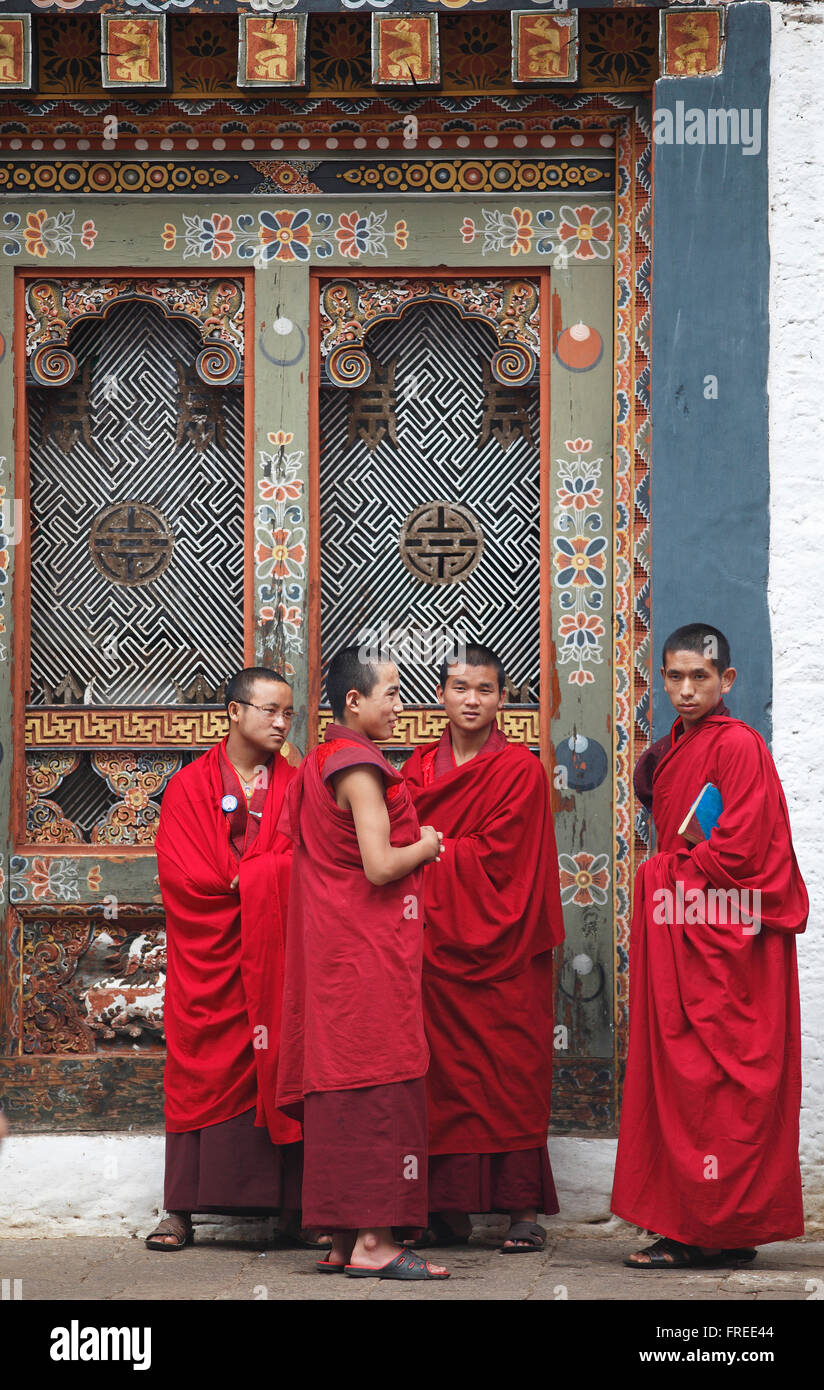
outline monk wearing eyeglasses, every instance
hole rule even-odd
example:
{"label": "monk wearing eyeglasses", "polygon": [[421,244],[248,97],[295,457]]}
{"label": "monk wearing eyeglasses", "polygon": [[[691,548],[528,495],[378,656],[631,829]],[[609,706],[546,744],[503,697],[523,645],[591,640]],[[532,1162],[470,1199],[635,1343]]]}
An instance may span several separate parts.
{"label": "monk wearing eyeglasses", "polygon": [[275,1107],[275,1083],[281,1016],[285,923],[292,845],[277,829],[285,793],[300,757],[286,744],[292,716],[292,691],[284,676],[265,668],[246,668],[226,685],[229,736],[173,776],[164,795],[156,846],[161,891],[166,912],[168,964],[165,1001],[167,1056],[165,1074],[166,1155],[164,1204],[168,1214],[145,1242],[152,1250],[179,1250],[193,1242],[192,1213],[262,1214],[296,1212],[300,1205],[301,1128]]}

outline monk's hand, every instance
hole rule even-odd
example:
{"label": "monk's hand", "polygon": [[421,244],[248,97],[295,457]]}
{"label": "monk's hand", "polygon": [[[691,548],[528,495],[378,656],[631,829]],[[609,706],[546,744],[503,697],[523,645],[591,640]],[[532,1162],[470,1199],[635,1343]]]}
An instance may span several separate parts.
{"label": "monk's hand", "polygon": [[229,886],[231,891],[237,888],[239,883],[239,875],[236,875],[231,882]]}
{"label": "monk's hand", "polygon": [[442,850],[443,833],[430,826],[425,824],[421,829],[421,844],[425,846],[428,851],[424,862],[439,862]]}

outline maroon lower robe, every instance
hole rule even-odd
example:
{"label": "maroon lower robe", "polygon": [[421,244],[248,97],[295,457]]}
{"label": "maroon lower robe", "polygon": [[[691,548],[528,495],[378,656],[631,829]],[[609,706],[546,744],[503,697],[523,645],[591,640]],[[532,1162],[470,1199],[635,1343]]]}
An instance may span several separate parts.
{"label": "maroon lower robe", "polygon": [[549,784],[541,765],[527,749],[510,743],[495,725],[476,756],[457,767],[448,726],[438,744],[416,750],[404,768],[420,819],[444,832],[442,861],[426,868],[423,986],[425,1026],[432,1056],[427,1080],[430,1121],[429,1199],[431,1211],[508,1212],[532,1208],[550,1215],[560,1210],[547,1151],[553,1063],[553,992],[552,947],[564,938]]}
{"label": "maroon lower robe", "polygon": [[265,1129],[254,1125],[255,1111],[253,1107],[234,1118],[185,1133],[166,1133],[164,1205],[167,1211],[248,1215],[270,1215],[279,1211],[299,1211],[301,1202],[302,1144],[294,1144],[284,1147],[274,1145]]}
{"label": "maroon lower robe", "polygon": [[[748,1247],[802,1235],[803,1215],[798,1149],[800,1094],[800,1023],[795,936],[805,928],[809,903],[793,850],[786,801],[769,751],[758,733],[727,713],[723,703],[688,730],[676,719],[668,739],[653,746],[639,764],[635,787],[645,804],[651,798],[659,851],[638,868],[630,947],[630,1035],[612,1202],[612,1212],[636,1225],[682,1243],[712,1249]],[[692,847],[677,831],[706,782],[719,788],[724,808],[709,838]]]}
{"label": "maroon lower robe", "polygon": [[[300,1129],[274,1110],[274,1048],[256,1052],[252,1045],[252,1024],[265,1021],[275,1035],[279,1031],[278,962],[282,947],[273,935],[283,931],[278,900],[286,899],[291,847],[276,830],[285,789],[295,773],[280,756],[268,765],[266,785],[257,787],[248,803],[222,743],[172,778],[164,798],[157,844],[159,872],[166,911],[170,967],[166,996],[167,1062],[166,1071],[167,1115],[164,1207],[172,1211],[268,1214],[300,1207]],[[235,810],[224,811],[222,800],[234,796]],[[240,875],[240,890],[227,889],[234,875]]]}
{"label": "maroon lower robe", "polygon": [[418,821],[406,785],[372,741],[346,726],[328,726],[324,743],[307,755],[287,795],[280,827],[294,842],[286,948],[285,980],[277,1097],[280,1108],[304,1120],[303,1221],[326,1232],[397,1225],[422,1226],[427,1216],[426,1116],[424,1076],[429,1062],[421,1006],[422,923],[420,909],[424,873],[420,869],[392,883],[374,886],[366,879],[352,813],[337,806],[330,779],[336,772],[363,764],[377,767],[383,776],[392,845],[406,846],[419,840]]}

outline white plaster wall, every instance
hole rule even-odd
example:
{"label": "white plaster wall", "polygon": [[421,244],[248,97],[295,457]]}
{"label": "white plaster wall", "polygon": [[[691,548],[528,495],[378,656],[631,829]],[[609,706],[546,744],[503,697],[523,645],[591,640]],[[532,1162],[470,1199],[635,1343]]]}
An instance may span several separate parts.
{"label": "white plaster wall", "polygon": [[[0,1230],[7,1237],[114,1235],[144,1237],[152,1230],[163,1206],[164,1135],[106,1135],[12,1135],[0,1149]],[[616,1146],[616,1140],[564,1138],[550,1140],[550,1153],[562,1214],[551,1219],[552,1232],[570,1231],[598,1234],[622,1225],[608,1213]],[[228,1217],[197,1218],[198,1230],[228,1238],[239,1234],[251,1239],[271,1233],[272,1223],[248,1218],[235,1225]]]}
{"label": "white plaster wall", "polygon": [[811,898],[811,914],[806,934],[798,939],[801,992],[804,1088],[801,1121],[801,1153],[808,1217],[824,1223],[824,835],[821,822],[824,805],[824,557],[824,159],[824,109],[821,96],[824,71],[824,4],[773,3],[769,147],[771,276],[770,289],[770,569],[768,595],[773,643],[773,751],[788,800],[796,852]]}

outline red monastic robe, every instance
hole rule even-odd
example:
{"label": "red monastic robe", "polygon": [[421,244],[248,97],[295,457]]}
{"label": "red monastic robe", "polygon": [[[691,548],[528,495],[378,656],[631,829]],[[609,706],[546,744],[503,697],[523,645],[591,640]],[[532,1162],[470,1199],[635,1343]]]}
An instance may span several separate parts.
{"label": "red monastic robe", "polygon": [[329,779],[335,772],[361,763],[378,767],[385,780],[391,844],[404,847],[419,840],[419,825],[408,789],[372,740],[345,726],[329,725],[323,743],[306,756],[286,797],[281,829],[295,842],[287,934],[286,967],[277,1102],[298,1114],[305,1095],[388,1084],[421,1078],[429,1065],[421,1008],[422,902],[423,873],[421,869],[385,885],[372,885],[365,875],[352,813],[337,806]]}
{"label": "red monastic robe", "polygon": [[479,753],[465,764],[455,766],[448,727],[438,744],[416,749],[404,768],[419,819],[444,832],[442,860],[427,866],[425,883],[424,988],[425,1023],[432,1056],[428,1080],[431,1154],[490,1154],[545,1146],[550,1115],[553,1051],[552,949],[564,936],[549,782],[538,760],[523,746],[509,743],[496,726]]}
{"label": "red monastic robe", "polygon": [[[267,1126],[272,1142],[283,1144],[300,1140],[300,1126],[275,1108],[275,1090],[283,976],[285,916],[292,846],[277,830],[286,788],[297,772],[279,755],[269,765],[268,786],[256,790],[247,815],[243,789],[220,744],[175,774],[165,791],[156,843],[160,884],[167,918],[168,971],[165,1001],[167,1056],[165,1072],[166,1129],[173,1133],[187,1132],[233,1118],[256,1105],[256,1124]],[[236,811],[227,813],[220,804],[228,792],[235,796]],[[239,875],[238,888],[228,886]]]}
{"label": "red monastic robe", "polygon": [[[794,855],[786,803],[770,753],[758,732],[717,710],[686,733],[679,718],[673,726],[669,751],[662,756],[657,744],[652,789],[658,852],[641,866],[636,877],[630,958],[630,1038],[611,1210],[623,1219],[672,1239],[707,1248],[737,1248],[791,1238],[804,1233],[798,1149],[800,1093],[800,1026],[795,934],[805,930],[808,898]],[[676,830],[707,781],[719,788],[724,809],[708,840],[691,848]],[[736,923],[728,897],[706,896],[713,889],[738,892],[745,920]],[[748,921],[759,890],[761,928]]]}

